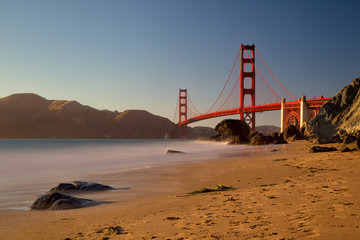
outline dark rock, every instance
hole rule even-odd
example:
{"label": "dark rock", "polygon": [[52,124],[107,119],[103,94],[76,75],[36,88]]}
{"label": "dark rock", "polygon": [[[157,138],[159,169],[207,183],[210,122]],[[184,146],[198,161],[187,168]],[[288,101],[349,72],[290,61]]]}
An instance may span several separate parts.
{"label": "dark rock", "polygon": [[30,209],[33,210],[58,210],[73,209],[85,207],[96,204],[92,200],[73,197],[72,196],[66,195],[56,192],[52,193],[49,193],[44,195],[39,198],[31,205]]}
{"label": "dark rock", "polygon": [[354,142],[346,143],[346,140],[344,140],[342,148],[343,149],[350,148],[348,149],[352,151],[359,150],[360,148],[360,139],[355,139],[357,140],[352,141]]}
{"label": "dark rock", "polygon": [[230,138],[228,144],[231,145],[238,144],[242,144],[249,143],[249,141],[247,137],[243,136],[232,136],[232,138]]}
{"label": "dark rock", "polygon": [[343,139],[343,144],[347,144],[351,143],[358,140],[357,139],[356,137],[352,135],[349,135],[347,136]]}
{"label": "dark rock", "polygon": [[336,151],[338,150],[334,147],[327,147],[315,146],[310,149],[310,153],[323,152],[329,152]]}
{"label": "dark rock", "polygon": [[250,128],[246,122],[241,120],[227,119],[222,121],[215,127],[215,130],[222,136],[248,136],[250,132]]}
{"label": "dark rock", "polygon": [[210,140],[219,141],[227,141],[231,143],[232,144],[240,144],[247,143],[249,142],[248,137],[248,136],[250,132],[250,128],[246,122],[242,120],[238,120],[228,119],[220,122],[215,128],[215,129],[219,134],[210,138]]}
{"label": "dark rock", "polygon": [[279,133],[275,132],[277,133],[272,133],[268,136],[270,136],[275,140],[273,141],[277,141],[279,138]]}
{"label": "dark rock", "polygon": [[250,140],[259,133],[259,132],[255,130],[256,131],[251,131],[249,135],[248,136],[249,141]]}
{"label": "dark rock", "polygon": [[167,150],[166,154],[172,154],[183,153],[185,152],[174,150]]}
{"label": "dark rock", "polygon": [[89,191],[99,191],[112,190],[113,188],[109,186],[96,183],[91,183],[80,181],[75,181],[72,183],[61,183],[57,186],[49,190],[51,191],[48,192],[70,192]]}
{"label": "dark rock", "polygon": [[279,138],[273,143],[276,144],[288,144],[288,143],[284,138],[282,134],[280,134]]}
{"label": "dark rock", "polygon": [[288,139],[292,137],[293,140],[304,140],[305,138],[305,137],[296,126],[292,125],[288,125],[290,126],[287,126],[283,133],[284,139],[288,140]]}
{"label": "dark rock", "polygon": [[340,151],[343,152],[350,152],[355,150],[352,150],[347,147],[344,148]]}
{"label": "dark rock", "polygon": [[324,137],[320,137],[318,138],[313,138],[312,141],[316,144],[321,144],[334,143],[334,141],[332,139]]}
{"label": "dark rock", "polygon": [[271,140],[272,138],[268,136],[265,136],[261,133],[259,133],[253,137],[250,141],[250,144],[253,145],[263,145],[272,143]]}

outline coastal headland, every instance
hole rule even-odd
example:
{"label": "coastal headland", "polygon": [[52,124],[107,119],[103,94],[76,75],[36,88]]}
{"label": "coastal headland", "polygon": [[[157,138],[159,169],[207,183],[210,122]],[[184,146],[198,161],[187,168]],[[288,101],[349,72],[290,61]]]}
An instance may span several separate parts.
{"label": "coastal headland", "polygon": [[[56,211],[26,211],[2,210],[0,214],[0,239],[218,239],[356,239],[360,233],[360,151],[310,153],[309,149],[315,144],[307,141],[296,141],[283,146],[276,151],[271,148],[258,154],[240,158],[236,157],[220,159],[216,161],[189,163],[134,171],[126,173],[94,176],[97,180],[101,179],[105,183],[133,179],[145,180],[143,185],[102,193],[94,193],[90,197],[102,204],[84,209]],[[233,187],[228,191],[195,194],[188,194],[203,187],[212,188],[219,184]],[[334,143],[325,145],[338,147],[341,145]]]}

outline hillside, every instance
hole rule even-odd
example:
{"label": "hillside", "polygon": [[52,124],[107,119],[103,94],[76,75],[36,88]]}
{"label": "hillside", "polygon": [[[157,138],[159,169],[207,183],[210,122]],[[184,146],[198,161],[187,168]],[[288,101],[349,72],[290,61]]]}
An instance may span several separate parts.
{"label": "hillside", "polygon": [[357,78],[349,85],[345,87],[339,92],[330,100],[326,103],[320,108],[318,113],[306,126],[305,130],[305,134],[313,137],[330,139],[338,130],[343,130],[350,134],[360,130],[360,78]]}
{"label": "hillside", "polygon": [[105,138],[142,138],[146,139],[167,138],[172,138],[177,136],[177,130],[176,125],[166,118],[160,117],[143,110],[128,110],[121,113],[109,111],[103,111],[82,105],[76,101],[48,100],[35,94],[16,94],[6,97],[0,99],[0,138]]}
{"label": "hillside", "polygon": [[272,125],[264,125],[260,126],[256,126],[255,129],[260,132],[266,135],[268,134],[275,133],[280,133],[280,127]]}

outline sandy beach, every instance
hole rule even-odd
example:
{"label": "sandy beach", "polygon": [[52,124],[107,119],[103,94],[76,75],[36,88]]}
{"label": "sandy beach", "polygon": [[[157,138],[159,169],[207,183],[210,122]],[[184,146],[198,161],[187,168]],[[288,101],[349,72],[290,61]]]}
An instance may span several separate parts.
{"label": "sandy beach", "polygon": [[[80,197],[89,198],[101,202],[99,205],[83,209],[56,211],[26,211],[4,210],[0,211],[0,239],[157,239],[360,239],[360,152],[309,153],[312,143],[305,141],[297,141],[275,151],[270,150],[261,154],[240,159],[235,157],[215,161],[190,163],[146,169],[119,174],[92,176],[92,180],[106,184],[110,184],[115,181],[124,183],[124,187],[114,191],[90,194],[81,194]],[[188,193],[203,187],[212,188],[219,184],[234,187],[229,191],[204,193],[193,195]],[[132,186],[128,179],[144,179],[144,185]],[[108,227],[116,227],[113,235],[108,232]],[[329,144],[338,148],[341,145]]]}

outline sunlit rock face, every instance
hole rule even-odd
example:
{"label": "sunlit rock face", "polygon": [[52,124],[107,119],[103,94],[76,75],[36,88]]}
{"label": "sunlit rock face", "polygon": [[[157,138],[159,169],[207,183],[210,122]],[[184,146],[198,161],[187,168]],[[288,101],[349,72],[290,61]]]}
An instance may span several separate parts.
{"label": "sunlit rock face", "polygon": [[321,138],[331,140],[335,134],[339,131],[345,131],[349,134],[353,134],[358,131],[360,131],[360,78],[357,78],[349,85],[345,87],[339,92],[330,100],[326,103],[320,108],[318,113],[311,121],[307,123],[305,129],[304,134],[316,138]]}

